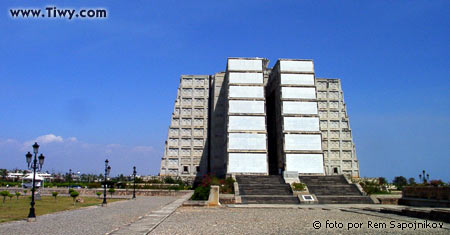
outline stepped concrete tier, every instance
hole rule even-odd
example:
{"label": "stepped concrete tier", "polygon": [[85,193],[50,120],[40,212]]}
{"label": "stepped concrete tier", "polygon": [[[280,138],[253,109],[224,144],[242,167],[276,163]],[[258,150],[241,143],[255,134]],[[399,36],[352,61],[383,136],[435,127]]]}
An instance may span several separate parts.
{"label": "stepped concrete tier", "polygon": [[368,196],[364,196],[354,184],[349,184],[343,175],[335,175],[331,176],[300,176],[301,182],[306,184],[310,193],[316,196],[320,204],[373,204],[373,202]]}
{"label": "stepped concrete tier", "polygon": [[235,177],[239,187],[239,193],[241,197],[243,204],[299,204],[298,197],[293,195],[292,191],[289,185],[285,183],[282,177],[278,175],[261,176],[239,175]]}
{"label": "stepped concrete tier", "polygon": [[355,146],[353,142],[352,131],[350,127],[349,118],[347,114],[341,83],[339,79],[330,79],[316,78],[316,83],[320,122],[320,130],[322,133],[322,145],[324,156],[324,162],[325,170],[327,175],[333,175],[342,174],[354,177],[359,177],[359,165],[356,156]]}
{"label": "stepped concrete tier", "polygon": [[264,58],[228,58],[225,71],[210,75],[181,75],[160,168],[160,176],[180,177],[184,180],[200,179],[204,174],[212,174],[221,177],[233,175],[280,175],[285,171],[298,172],[299,175],[338,175],[342,174],[352,177],[359,177],[360,173],[340,80],[315,77],[316,70],[312,60],[296,59],[279,59],[272,68],[268,67],[269,61]]}
{"label": "stepped concrete tier", "polygon": [[182,75],[180,79],[180,84],[178,90],[167,138],[165,145],[164,155],[161,161],[160,176],[180,176],[184,178],[194,178],[199,175],[202,175],[208,172],[208,144],[207,140],[208,134],[208,116],[210,77],[209,75]]}

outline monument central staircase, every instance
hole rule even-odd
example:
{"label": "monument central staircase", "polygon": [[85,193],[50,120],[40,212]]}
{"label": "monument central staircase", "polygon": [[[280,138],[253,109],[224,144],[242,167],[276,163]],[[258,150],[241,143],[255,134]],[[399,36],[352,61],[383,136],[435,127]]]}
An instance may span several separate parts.
{"label": "monument central staircase", "polygon": [[335,175],[331,176],[299,176],[301,182],[306,184],[310,193],[316,196],[320,204],[373,204],[373,201],[367,196],[362,195],[357,186],[353,184],[349,184],[343,175]]}
{"label": "monument central staircase", "polygon": [[[239,192],[243,204],[299,204],[300,202],[297,196],[294,195],[289,185],[285,183],[283,177],[279,175],[258,176],[244,175],[239,175],[235,177],[239,187]],[[373,201],[368,196],[364,196],[354,184],[349,184],[343,175],[336,175],[332,176],[299,176],[301,182],[306,184],[310,194],[315,194],[320,204],[373,204]]]}
{"label": "monument central staircase", "polygon": [[294,196],[289,185],[285,183],[284,179],[279,175],[258,176],[242,175],[240,176],[236,176],[236,180],[239,186],[239,193],[241,197],[243,204],[299,204],[298,196]]}

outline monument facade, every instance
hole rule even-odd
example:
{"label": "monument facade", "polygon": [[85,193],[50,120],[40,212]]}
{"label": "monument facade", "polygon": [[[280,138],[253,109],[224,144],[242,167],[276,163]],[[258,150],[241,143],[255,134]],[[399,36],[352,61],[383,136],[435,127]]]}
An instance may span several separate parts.
{"label": "monument facade", "polygon": [[284,171],[297,172],[301,175],[324,175],[343,174],[353,177],[359,177],[359,168],[340,81],[339,79],[316,78],[313,60],[281,59],[276,62],[273,68],[267,68],[269,61],[263,58],[228,58],[225,72],[220,72],[213,75],[185,75],[181,76],[164,152],[161,162],[160,175],[193,179],[209,173],[222,177],[229,174],[258,175],[280,174]]}

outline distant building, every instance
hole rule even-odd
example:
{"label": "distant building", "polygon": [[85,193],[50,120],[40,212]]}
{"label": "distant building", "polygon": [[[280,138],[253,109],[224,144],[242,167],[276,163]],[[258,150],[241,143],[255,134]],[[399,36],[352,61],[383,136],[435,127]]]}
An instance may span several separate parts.
{"label": "distant building", "polygon": [[297,172],[301,175],[323,175],[344,174],[354,178],[359,177],[359,167],[340,81],[339,79],[316,78],[312,60],[285,59],[278,60],[273,68],[267,68],[268,60],[263,58],[228,58],[226,72],[220,72],[213,75],[185,75],[181,76],[164,152],[161,162],[160,175],[193,179],[208,173],[223,176],[233,174],[280,174],[285,171]]}

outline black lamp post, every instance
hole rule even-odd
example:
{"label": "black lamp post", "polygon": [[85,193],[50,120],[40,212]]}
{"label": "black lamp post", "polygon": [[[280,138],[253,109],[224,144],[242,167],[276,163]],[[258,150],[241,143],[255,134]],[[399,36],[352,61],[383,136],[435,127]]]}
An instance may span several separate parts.
{"label": "black lamp post", "polygon": [[419,177],[421,181],[423,181],[424,184],[427,183],[428,179],[429,181],[429,174],[426,174],[425,170],[423,170],[421,175],[420,173],[419,176]]}
{"label": "black lamp post", "polygon": [[72,175],[72,171],[73,170],[69,169],[69,177],[68,175],[69,181],[69,187],[68,185],[69,189],[71,187]]}
{"label": "black lamp post", "polygon": [[136,172],[137,174],[136,169],[136,168],[134,165],[133,170],[133,195],[132,199],[136,199],[135,191],[136,189]]}
{"label": "black lamp post", "polygon": [[109,162],[106,158],[105,162],[105,166],[104,183],[104,196],[102,206],[106,206],[107,203],[106,198],[106,188],[107,176],[109,175],[111,168],[109,165]]}
{"label": "black lamp post", "polygon": [[[28,165],[28,169],[32,169],[33,171],[32,190],[32,198],[30,205],[31,205],[28,217],[28,221],[31,222],[36,220],[35,209],[34,207],[35,203],[34,199],[35,191],[35,182],[36,170],[41,170],[44,163],[44,159],[45,159],[44,155],[42,154],[41,153],[39,157],[37,157],[39,146],[36,142],[35,143],[32,147],[33,147],[34,157],[33,162],[32,159],[33,156],[29,151],[26,155],[26,161]],[[37,164],[39,160],[39,167]]]}

